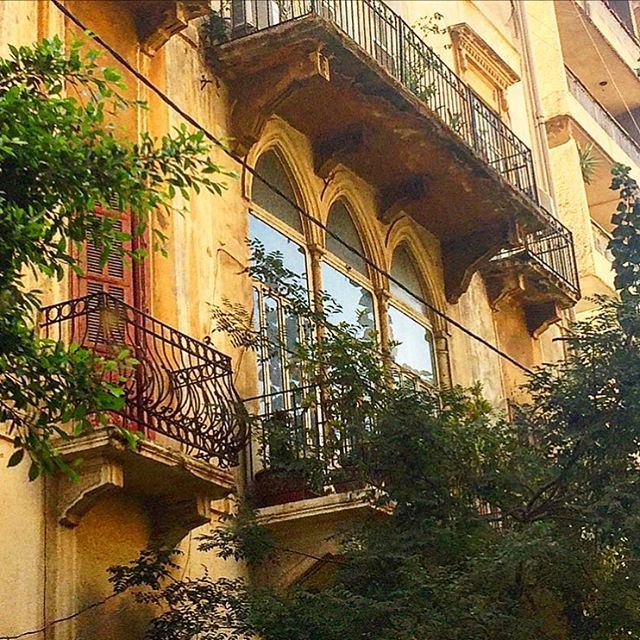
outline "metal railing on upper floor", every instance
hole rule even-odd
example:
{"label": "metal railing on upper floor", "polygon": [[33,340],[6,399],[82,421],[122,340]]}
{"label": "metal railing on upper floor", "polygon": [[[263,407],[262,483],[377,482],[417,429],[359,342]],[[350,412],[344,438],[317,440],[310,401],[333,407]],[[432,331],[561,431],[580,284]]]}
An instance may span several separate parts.
{"label": "metal railing on upper floor", "polygon": [[[570,92],[580,104],[594,119],[607,134],[629,157],[633,161],[640,167],[640,143],[631,135],[625,129],[596,99],[569,68],[565,67]],[[637,139],[640,140],[640,130],[637,134]]]}
{"label": "metal railing on upper floor", "polygon": [[236,39],[277,25],[313,14],[322,17],[351,39],[396,80],[437,114],[440,120],[464,140],[483,161],[497,172],[515,188],[537,204],[538,200],[531,150],[469,86],[454,73],[447,65],[400,16],[380,0],[233,0],[228,6],[231,12],[224,17],[230,25],[229,38]]}
{"label": "metal railing on upper floor", "polygon": [[577,300],[580,295],[579,279],[572,234],[570,230],[556,218],[541,207],[547,219],[545,227],[539,231],[526,235],[522,246],[504,250],[497,255],[494,260],[509,258],[519,255],[525,255],[527,259],[535,261],[547,271],[556,276],[564,285],[571,297]]}
{"label": "metal railing on upper floor", "polygon": [[627,1],[626,5],[621,5],[611,0],[602,0],[602,2],[620,25],[625,31],[634,41],[635,43],[640,45],[640,42],[634,30],[632,12],[633,11],[628,1]]}
{"label": "metal railing on upper floor", "polygon": [[238,462],[238,456],[246,441],[240,401],[233,384],[231,360],[208,344],[195,339],[161,322],[106,292],[98,292],[42,308],[40,326],[45,338],[80,345],[109,360],[125,349],[130,361],[121,362],[116,371],[105,369],[101,374],[123,387],[125,405],[111,416],[116,424],[133,430],[161,434],[182,444],[187,452],[199,458],[215,461],[222,466],[235,466]]}
{"label": "metal railing on upper floor", "polygon": [[[474,153],[535,204],[548,220],[545,228],[526,237],[524,248],[542,265],[550,270],[567,285],[573,296],[580,293],[571,232],[539,205],[531,151],[484,101],[460,79],[401,17],[379,0],[234,0],[226,17],[230,25],[229,38],[235,39],[313,14],[326,19],[355,42],[389,74],[437,114],[440,119],[472,148]],[[519,248],[504,252],[500,256],[511,255],[523,249]]]}
{"label": "metal railing on upper floor", "polygon": [[609,247],[610,242],[612,238],[611,234],[601,227],[593,218],[591,221],[593,238],[595,249],[609,261],[613,263],[613,255]]}

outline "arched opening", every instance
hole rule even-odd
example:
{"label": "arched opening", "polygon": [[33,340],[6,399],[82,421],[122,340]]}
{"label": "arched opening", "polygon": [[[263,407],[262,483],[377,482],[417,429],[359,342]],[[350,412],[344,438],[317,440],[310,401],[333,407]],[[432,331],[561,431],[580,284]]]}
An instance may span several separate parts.
{"label": "arched opening", "polygon": [[[295,369],[290,366],[290,352],[301,339],[302,331],[299,320],[291,310],[291,302],[275,289],[276,282],[270,282],[267,277],[254,281],[254,324],[265,340],[258,354],[259,393],[266,398],[262,410],[267,412],[288,408],[291,402],[291,390],[301,384]],[[249,221],[250,237],[253,243],[259,243],[267,254],[280,253],[283,268],[296,277],[300,296],[309,296],[308,257],[299,213],[294,206],[258,178],[254,177],[251,192],[252,202]],[[256,171],[269,185],[273,185],[294,202],[298,202],[296,191],[282,163],[274,151],[268,151],[261,155],[256,164]]]}
{"label": "arched opening", "polygon": [[434,353],[434,339],[428,316],[428,309],[422,300],[425,296],[419,274],[414,263],[413,257],[405,245],[400,245],[394,252],[391,268],[390,298],[388,312],[390,338],[393,344],[392,351],[394,360],[400,368],[418,376],[428,384],[437,384],[437,375]]}
{"label": "arched opening", "polygon": [[374,299],[368,269],[363,257],[365,253],[358,231],[346,206],[342,201],[338,201],[331,207],[327,223],[326,253],[322,263],[323,290],[339,306],[339,310],[332,311],[329,315],[330,320],[337,323],[345,322],[354,327],[363,335],[376,329]]}

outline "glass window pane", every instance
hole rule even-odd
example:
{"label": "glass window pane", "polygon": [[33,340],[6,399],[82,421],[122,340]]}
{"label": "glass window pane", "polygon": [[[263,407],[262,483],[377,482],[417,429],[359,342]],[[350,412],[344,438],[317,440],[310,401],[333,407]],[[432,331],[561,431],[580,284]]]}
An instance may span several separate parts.
{"label": "glass window pane", "polygon": [[352,251],[334,237],[327,233],[326,245],[327,250],[363,275],[368,275],[366,264],[363,258],[364,250],[358,233],[349,213],[343,203],[337,202],[331,208],[327,224],[328,230],[339,237],[348,245],[357,251]]}
{"label": "glass window pane", "polygon": [[402,288],[392,281],[390,283],[390,292],[397,299],[402,301],[420,313],[427,313],[425,305],[419,299],[423,297],[423,293],[418,274],[410,254],[405,248],[401,246],[395,251],[392,262],[391,271],[391,276],[402,284],[404,288]]}
{"label": "glass window pane", "polygon": [[416,373],[429,382],[434,382],[432,336],[427,328],[393,305],[389,305],[389,317],[391,336],[391,340],[397,344],[393,349],[393,358],[398,365]]}
{"label": "glass window pane", "polygon": [[283,255],[283,265],[288,269],[299,275],[306,284],[306,262],[304,252],[300,245],[255,216],[250,215],[249,220],[249,230],[251,239],[260,241],[263,245],[267,253],[278,251]]}
{"label": "glass window pane", "polygon": [[[254,176],[253,180],[251,197],[252,201],[271,213],[302,234],[302,227],[299,213],[297,209],[258,178]],[[269,151],[260,156],[254,170],[271,185],[275,187],[292,201],[297,202],[293,187],[280,161],[274,152]]]}
{"label": "glass window pane", "polygon": [[[277,393],[283,391],[284,387],[284,382],[283,378],[284,374],[279,345],[280,341],[280,330],[279,305],[277,301],[265,295],[265,327],[268,355],[268,365],[267,369],[269,381],[268,393]],[[276,395],[272,397],[272,409],[283,409],[283,399],[281,395]]]}
{"label": "glass window pane", "polygon": [[375,328],[373,298],[371,293],[359,284],[325,262],[322,265],[323,283],[324,291],[341,307],[341,311],[330,314],[329,319],[334,323],[344,322],[357,327],[361,330],[361,335],[365,335]]}

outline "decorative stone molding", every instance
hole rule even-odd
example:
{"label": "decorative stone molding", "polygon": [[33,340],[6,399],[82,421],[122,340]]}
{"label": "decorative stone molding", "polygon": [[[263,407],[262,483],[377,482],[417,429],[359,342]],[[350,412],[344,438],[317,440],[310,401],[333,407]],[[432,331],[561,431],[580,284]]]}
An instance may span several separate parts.
{"label": "decorative stone molding", "polygon": [[74,480],[68,477],[64,477],[59,480],[57,501],[58,521],[64,526],[73,528],[78,525],[82,516],[90,510],[100,498],[122,489],[124,485],[124,471],[122,465],[105,457],[101,456],[82,463],[78,469],[80,479]]}
{"label": "decorative stone molding", "polygon": [[470,27],[465,23],[459,23],[448,28],[452,40],[454,53],[458,69],[462,75],[468,70],[470,62],[481,70],[486,77],[494,84],[499,91],[502,111],[508,111],[508,107],[504,93],[506,89],[520,80],[518,74],[497,54],[493,48]]}
{"label": "decorative stone molding", "polygon": [[59,445],[59,451],[65,460],[81,458],[82,462],[76,469],[80,479],[75,480],[62,476],[58,479],[55,500],[57,520],[65,527],[76,527],[84,515],[102,498],[115,492],[124,491],[141,499],[150,514],[154,538],[176,543],[190,530],[208,523],[212,516],[211,502],[215,499],[224,499],[232,490],[235,483],[232,473],[177,451],[146,440],[139,443],[136,450],[131,449],[112,429],[98,429],[88,435],[74,438]]}
{"label": "decorative stone molding", "polygon": [[187,27],[190,20],[206,15],[209,11],[209,0],[185,0],[172,2],[163,11],[151,15],[151,3],[142,3],[141,9],[137,17],[138,28],[140,36],[142,52],[152,56],[173,36]]}

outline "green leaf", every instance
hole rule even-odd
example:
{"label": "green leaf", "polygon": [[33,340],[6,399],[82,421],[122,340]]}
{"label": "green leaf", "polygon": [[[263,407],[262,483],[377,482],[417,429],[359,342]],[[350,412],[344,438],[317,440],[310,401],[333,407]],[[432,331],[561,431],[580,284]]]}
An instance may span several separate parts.
{"label": "green leaf", "polygon": [[7,464],[8,467],[13,467],[18,465],[22,461],[24,457],[25,451],[24,449],[19,449],[12,454]]}

